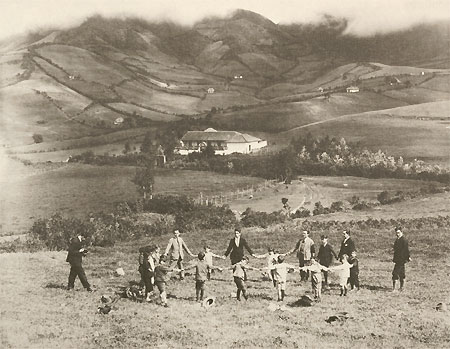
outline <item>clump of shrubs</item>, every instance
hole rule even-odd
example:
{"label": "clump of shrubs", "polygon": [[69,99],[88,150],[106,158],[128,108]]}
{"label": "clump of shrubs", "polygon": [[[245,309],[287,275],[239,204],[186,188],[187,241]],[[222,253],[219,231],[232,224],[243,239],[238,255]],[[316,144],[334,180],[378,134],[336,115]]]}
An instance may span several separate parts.
{"label": "clump of shrubs", "polygon": [[180,211],[175,214],[175,224],[179,227],[184,227],[188,230],[209,229],[228,227],[236,225],[236,217],[232,210],[227,205],[223,206],[219,206],[209,205],[205,206],[199,205],[195,205],[195,209]]}
{"label": "clump of shrubs", "polygon": [[405,195],[402,191],[398,191],[395,193],[391,193],[387,191],[383,191],[377,195],[377,200],[383,205],[390,204],[398,202],[405,200]]}
{"label": "clump of shrubs", "polygon": [[320,201],[315,203],[315,206],[313,210],[313,215],[319,215],[332,213],[344,211],[345,207],[345,205],[343,201],[338,201],[334,202],[329,206],[331,207],[324,207]]}
{"label": "clump of shrubs", "polygon": [[241,223],[243,227],[259,226],[263,228],[267,228],[270,225],[281,223],[285,221],[289,217],[282,211],[277,211],[270,213],[264,212],[254,211],[248,208],[242,213]]}
{"label": "clump of shrubs", "polygon": [[299,208],[295,213],[291,214],[291,218],[295,219],[296,218],[305,218],[311,216],[311,214],[310,210],[303,208]]}
{"label": "clump of shrubs", "polygon": [[30,238],[42,241],[45,247],[50,250],[59,250],[66,249],[71,238],[76,235],[81,234],[85,236],[90,244],[98,246],[112,246],[116,241],[125,240],[133,235],[134,229],[133,223],[129,218],[111,214],[99,213],[84,220],[76,218],[64,218],[61,214],[57,213],[47,219],[40,219],[36,220],[30,230]]}

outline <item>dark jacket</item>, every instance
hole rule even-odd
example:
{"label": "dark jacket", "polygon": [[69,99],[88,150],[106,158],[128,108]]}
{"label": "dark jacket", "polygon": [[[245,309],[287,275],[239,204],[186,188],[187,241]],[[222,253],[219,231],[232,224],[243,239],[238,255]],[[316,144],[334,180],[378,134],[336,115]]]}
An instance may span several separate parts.
{"label": "dark jacket", "polygon": [[408,247],[408,243],[404,236],[400,236],[402,237],[396,239],[394,243],[394,253],[393,262],[397,264],[404,264],[409,261],[410,255],[409,249]]}
{"label": "dark jacket", "polygon": [[350,257],[352,252],[355,251],[356,251],[355,245],[353,241],[350,236],[346,241],[344,240],[342,241],[338,257],[340,260],[344,254]]}
{"label": "dark jacket", "polygon": [[333,258],[338,259],[338,258],[332,247],[328,242],[325,246],[322,244],[319,249],[318,255],[319,263],[324,266],[330,266],[332,262]]}
{"label": "dark jacket", "polygon": [[68,262],[72,265],[77,266],[81,266],[82,264],[82,258],[84,255],[84,253],[78,251],[82,248],[83,248],[82,244],[78,238],[79,237],[74,237],[71,241],[69,245],[67,259],[66,257],[66,262]]}
{"label": "dark jacket", "polygon": [[354,267],[350,268],[350,275],[359,275],[359,260],[356,258],[352,258],[351,256],[348,260],[348,263],[352,264],[353,266]]}
{"label": "dark jacket", "polygon": [[235,238],[232,238],[229,243],[229,245],[225,253],[225,256],[228,256],[230,253],[230,259],[232,264],[235,264],[241,261],[244,256],[244,247],[250,254],[254,253],[248,245],[245,239],[241,237],[239,242],[239,246],[236,246],[235,242]]}

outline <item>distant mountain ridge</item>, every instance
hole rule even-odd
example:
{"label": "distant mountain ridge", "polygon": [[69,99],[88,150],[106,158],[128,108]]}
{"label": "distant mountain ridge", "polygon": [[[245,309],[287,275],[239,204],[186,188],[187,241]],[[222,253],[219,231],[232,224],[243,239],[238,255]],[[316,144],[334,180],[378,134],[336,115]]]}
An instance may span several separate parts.
{"label": "distant mountain ridge", "polygon": [[[327,16],[318,24],[279,25],[260,15],[247,10],[237,10],[226,18],[204,18],[190,27],[168,22],[150,22],[135,18],[122,19],[93,16],[77,26],[67,29],[41,31],[0,42],[0,86],[4,115],[9,115],[3,128],[7,134],[19,134],[13,141],[22,144],[30,142],[30,128],[44,133],[44,140],[58,141],[95,136],[125,128],[139,128],[142,120],[155,126],[187,117],[212,117],[227,127],[256,128],[277,131],[300,125],[310,117],[323,117],[403,105],[391,97],[382,96],[379,103],[372,103],[381,96],[366,95],[359,97],[336,99],[337,105],[312,102],[310,107],[296,105],[293,112],[292,103],[343,92],[350,85],[357,84],[364,90],[380,94],[390,87],[389,76],[398,76],[404,89],[434,79],[429,85],[442,92],[437,98],[430,86],[426,94],[413,91],[425,102],[446,99],[446,79],[435,75],[446,73],[441,68],[450,68],[449,31],[450,23],[423,24],[401,31],[367,37],[358,37],[346,34],[347,20]],[[256,117],[250,109],[262,106],[264,112]],[[270,118],[280,110],[286,110],[278,119]],[[270,121],[265,124],[258,121],[262,114]],[[418,97],[401,97],[414,102]],[[115,122],[119,117],[125,120],[123,124]]]}
{"label": "distant mountain ridge", "polygon": [[[195,64],[195,57],[214,43],[220,42],[230,50],[226,57],[221,56],[219,60],[231,60],[232,56],[247,53],[256,53],[271,54],[279,58],[294,60],[299,56],[316,55],[322,59],[333,59],[340,64],[358,61],[373,61],[393,65],[412,65],[416,63],[435,64],[434,68],[448,67],[450,58],[450,22],[417,25],[400,31],[366,37],[360,37],[344,34],[348,24],[347,20],[326,16],[317,24],[304,24],[278,25],[263,16],[247,10],[236,10],[231,16],[222,18],[209,18],[202,20],[190,27],[184,27],[175,23],[163,22],[156,23],[134,18],[124,19],[108,19],[97,15],[87,19],[80,26],[60,31],[55,35],[54,42],[92,49],[96,46],[108,45],[116,49],[133,51],[152,49],[156,47],[164,53],[174,56],[184,63]],[[26,44],[38,42],[50,33],[41,33],[37,32],[29,35]]]}

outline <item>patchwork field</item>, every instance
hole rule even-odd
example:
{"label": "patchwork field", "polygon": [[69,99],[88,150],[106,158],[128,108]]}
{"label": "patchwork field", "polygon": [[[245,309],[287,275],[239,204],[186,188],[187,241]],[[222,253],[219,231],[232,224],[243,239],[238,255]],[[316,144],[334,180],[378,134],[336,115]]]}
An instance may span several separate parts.
{"label": "patchwork field", "polygon": [[130,77],[130,74],[119,65],[114,64],[110,62],[106,63],[101,61],[101,57],[97,57],[89,51],[74,46],[60,45],[50,45],[37,49],[37,52],[44,57],[48,59],[54,64],[60,67],[72,75],[79,76],[84,80],[98,82],[107,86],[109,86],[120,82],[125,79]]}
{"label": "patchwork field", "polygon": [[243,128],[269,132],[282,131],[316,122],[327,120],[344,115],[353,114],[380,109],[393,108],[407,105],[407,103],[371,92],[365,92],[357,94],[348,94],[342,93],[334,94],[328,99],[321,97],[312,98],[306,101],[265,105],[226,114],[217,114],[213,119],[225,127],[234,128]]}

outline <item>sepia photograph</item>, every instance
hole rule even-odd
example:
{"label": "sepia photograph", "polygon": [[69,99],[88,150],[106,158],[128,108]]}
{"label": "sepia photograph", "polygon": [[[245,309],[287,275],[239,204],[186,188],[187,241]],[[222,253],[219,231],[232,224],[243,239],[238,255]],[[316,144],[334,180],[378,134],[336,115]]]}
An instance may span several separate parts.
{"label": "sepia photograph", "polygon": [[450,0],[227,0],[0,0],[0,305],[0,348],[6,348],[358,348],[401,349],[450,348],[450,111]]}

